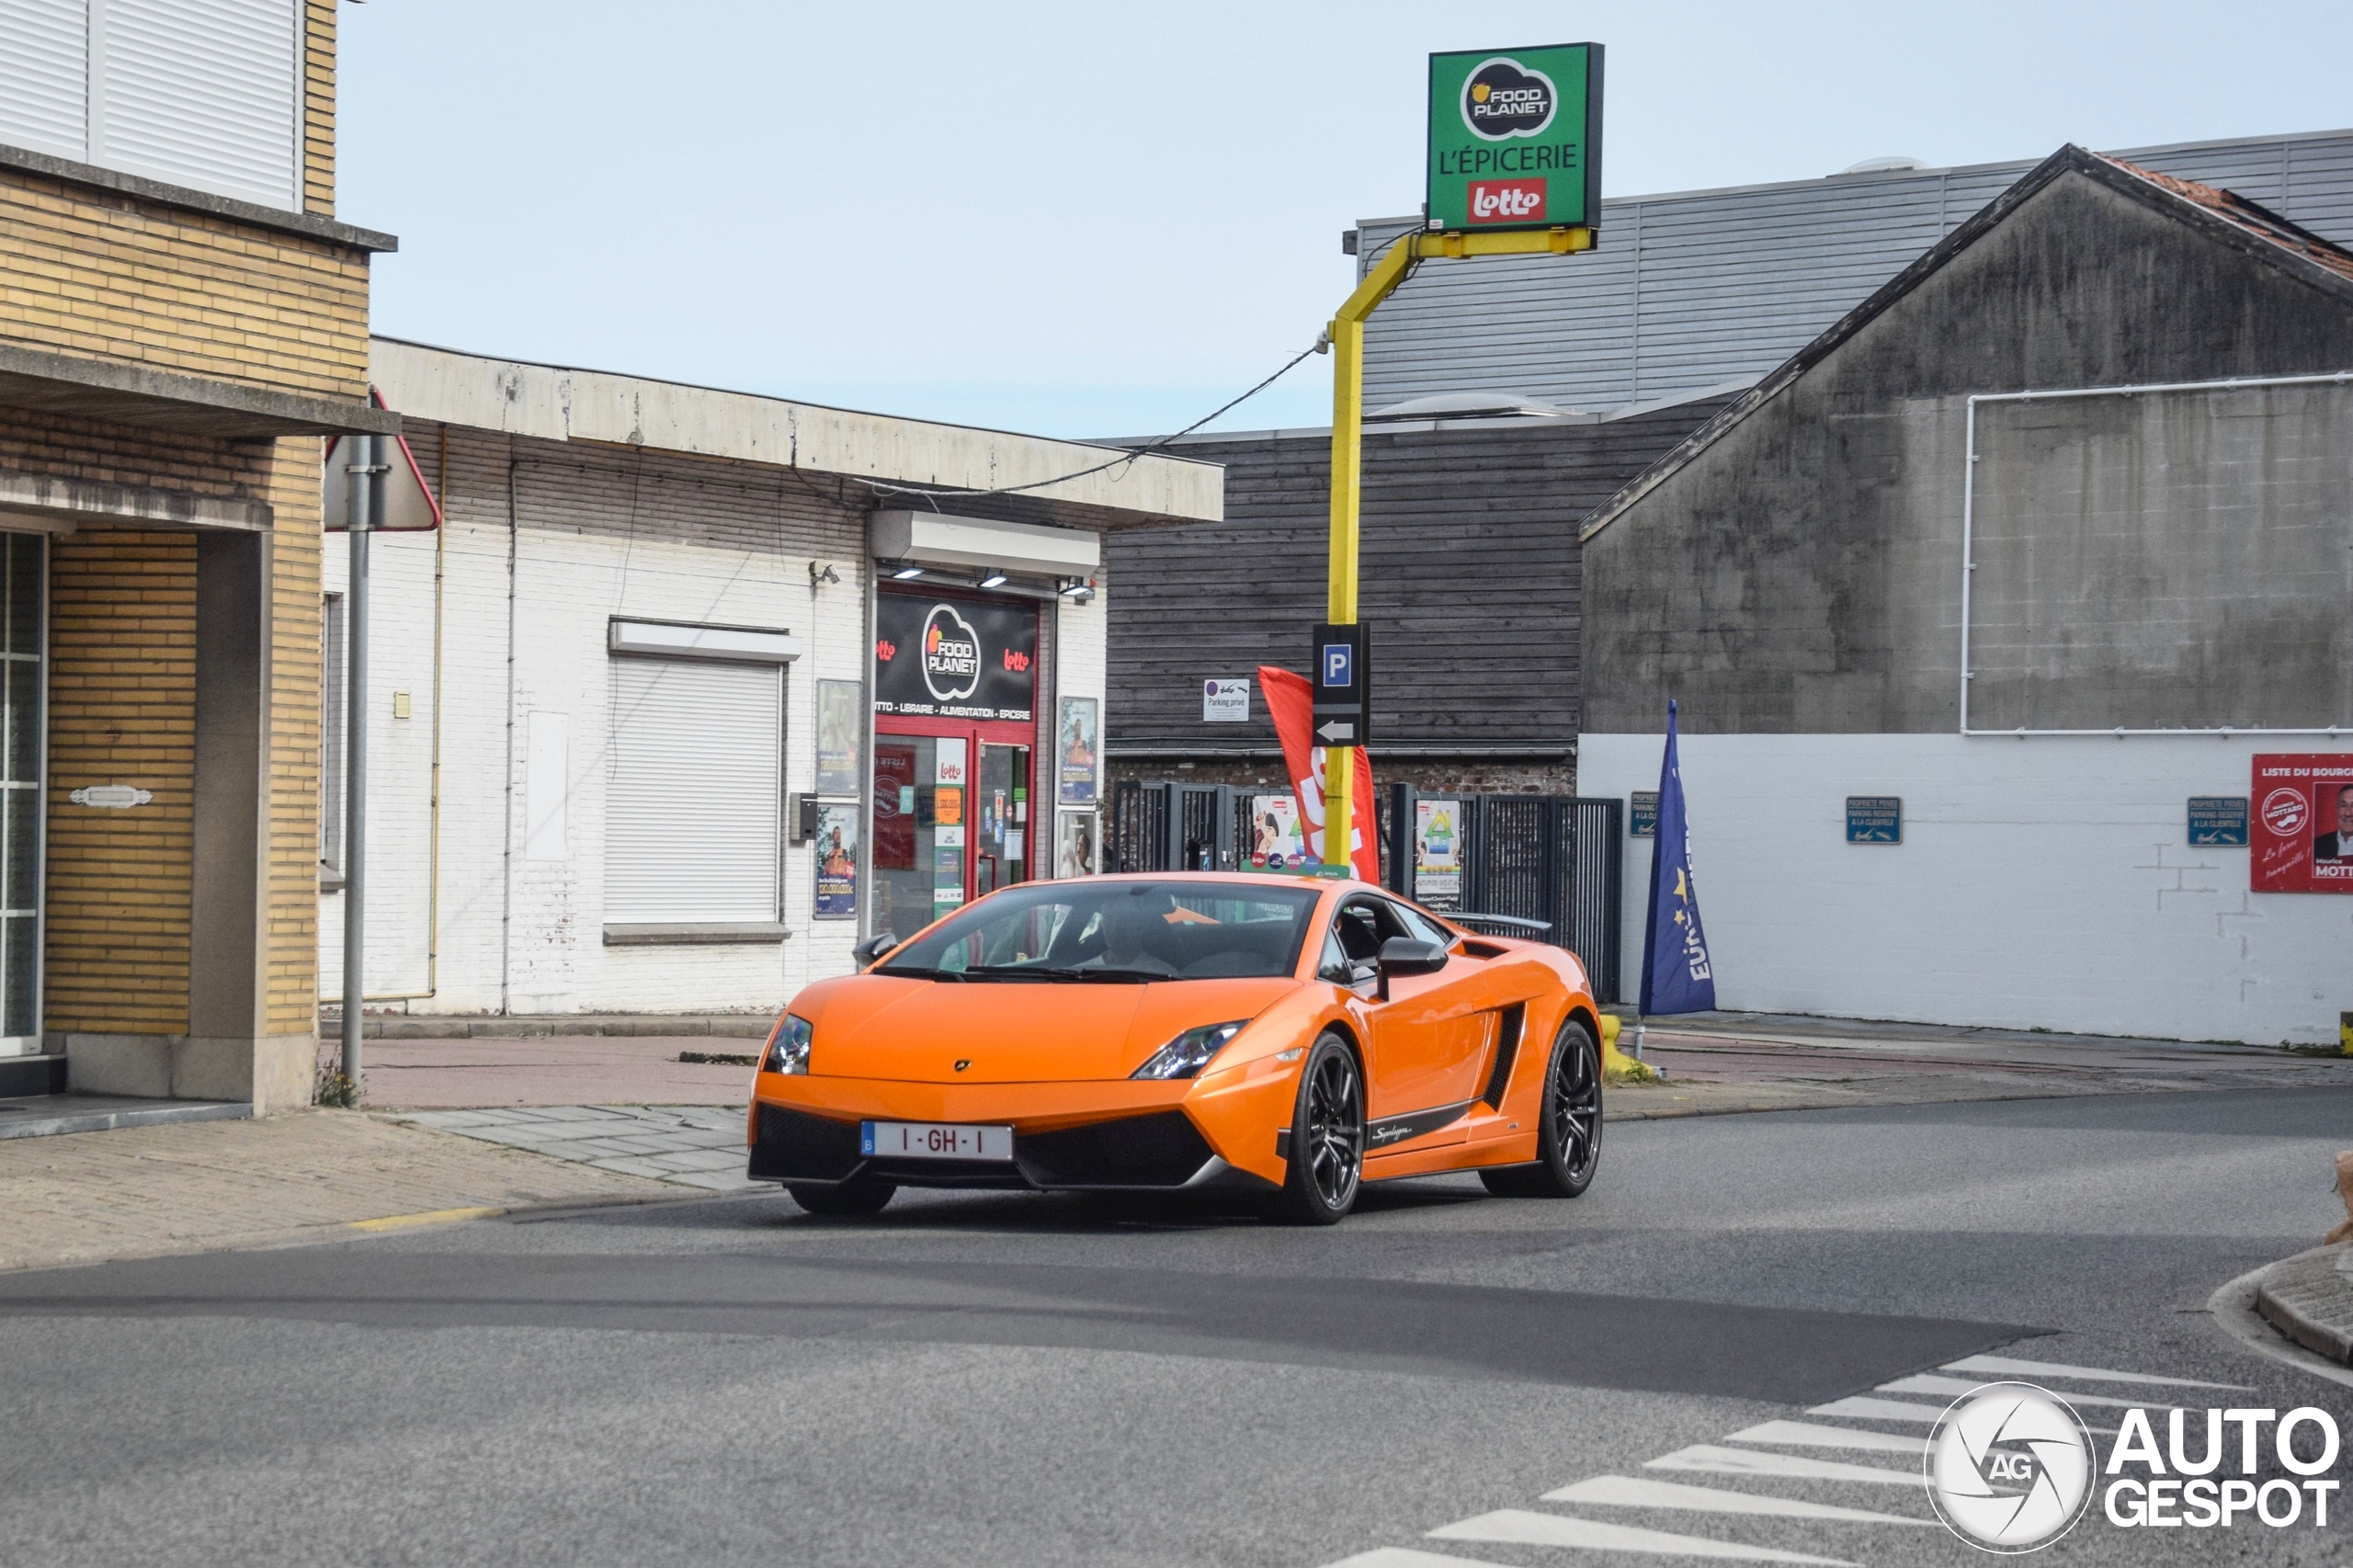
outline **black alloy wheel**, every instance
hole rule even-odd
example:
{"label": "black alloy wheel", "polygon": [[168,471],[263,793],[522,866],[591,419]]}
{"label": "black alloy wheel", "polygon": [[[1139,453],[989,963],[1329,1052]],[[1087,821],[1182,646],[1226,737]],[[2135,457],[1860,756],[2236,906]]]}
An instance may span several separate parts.
{"label": "black alloy wheel", "polygon": [[1351,1211],[1359,1189],[1366,1137],[1363,1081],[1355,1055],[1341,1036],[1328,1032],[1318,1039],[1302,1069],[1291,1122],[1290,1153],[1283,1191],[1274,1209],[1277,1217],[1294,1223],[1322,1225],[1335,1224]]}
{"label": "black alloy wheel", "polygon": [[1481,1181],[1492,1194],[1514,1197],[1574,1198],[1587,1190],[1597,1169],[1603,1125],[1603,1088],[1599,1050],[1588,1027],[1574,1017],[1563,1025],[1551,1053],[1541,1098],[1538,1160],[1534,1165],[1481,1170]]}
{"label": "black alloy wheel", "polygon": [[873,1176],[860,1175],[835,1186],[801,1183],[787,1184],[787,1189],[799,1207],[813,1215],[842,1217],[862,1217],[876,1214],[891,1202],[898,1188],[895,1184]]}

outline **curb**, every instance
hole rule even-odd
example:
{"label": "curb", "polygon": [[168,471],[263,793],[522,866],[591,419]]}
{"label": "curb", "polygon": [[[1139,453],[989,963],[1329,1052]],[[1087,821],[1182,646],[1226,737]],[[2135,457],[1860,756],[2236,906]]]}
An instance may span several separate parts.
{"label": "curb", "polygon": [[2256,1285],[2254,1301],[2255,1310],[2285,1337],[2339,1365],[2353,1366],[2353,1243],[2340,1243],[2295,1256],[2266,1268]]}

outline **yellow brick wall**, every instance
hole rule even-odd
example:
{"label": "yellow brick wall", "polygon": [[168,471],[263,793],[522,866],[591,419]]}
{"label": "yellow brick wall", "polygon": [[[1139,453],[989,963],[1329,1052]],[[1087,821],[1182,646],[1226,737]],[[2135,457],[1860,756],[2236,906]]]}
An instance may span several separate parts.
{"label": "yellow brick wall", "polygon": [[329,242],[271,231],[16,170],[0,170],[0,338],[57,352],[310,394],[353,398],[365,395],[369,266],[364,253]]}
{"label": "yellow brick wall", "polygon": [[262,493],[275,509],[272,552],[272,631],[268,756],[269,831],[267,850],[267,1011],[270,1034],[300,1033],[317,1027],[317,989],[322,629],[320,520],[323,450],[317,440],[288,439],[276,443],[269,483]]}
{"label": "yellow brick wall", "polygon": [[[46,997],[44,1027],[52,1031],[176,1034],[187,1031],[195,722],[196,548],[190,534],[124,530],[68,535],[51,543]],[[71,790],[101,783],[131,785],[153,792],[151,802],[128,810],[92,809],[70,801]]]}
{"label": "yellow brick wall", "polygon": [[307,0],[305,19],[303,186],[304,211],[316,216],[332,217],[335,211],[336,0]]}

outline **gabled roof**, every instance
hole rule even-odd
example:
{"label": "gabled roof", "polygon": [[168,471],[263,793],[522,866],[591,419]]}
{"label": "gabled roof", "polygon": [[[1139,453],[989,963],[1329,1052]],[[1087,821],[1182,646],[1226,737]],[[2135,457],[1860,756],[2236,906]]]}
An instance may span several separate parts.
{"label": "gabled roof", "polygon": [[2353,308],[2353,255],[2236,193],[2160,174],[2068,143],[2049,157],[1645,471],[1594,512],[1580,530],[1580,541],[1591,539],[1643,497],[1972,244],[1995,229],[2024,203],[2064,174],[2078,174],[2177,219],[2219,241],[2335,295]]}

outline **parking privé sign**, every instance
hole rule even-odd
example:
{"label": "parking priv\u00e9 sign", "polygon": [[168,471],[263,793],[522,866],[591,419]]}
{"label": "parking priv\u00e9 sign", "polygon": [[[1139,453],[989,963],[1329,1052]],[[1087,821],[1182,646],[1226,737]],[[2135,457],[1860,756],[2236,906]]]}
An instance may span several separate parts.
{"label": "parking priv\u00e9 sign", "polygon": [[1458,51],[1430,55],[1426,212],[1431,227],[1449,230],[1523,229],[1598,225],[1603,47],[1593,42],[1521,49]]}

